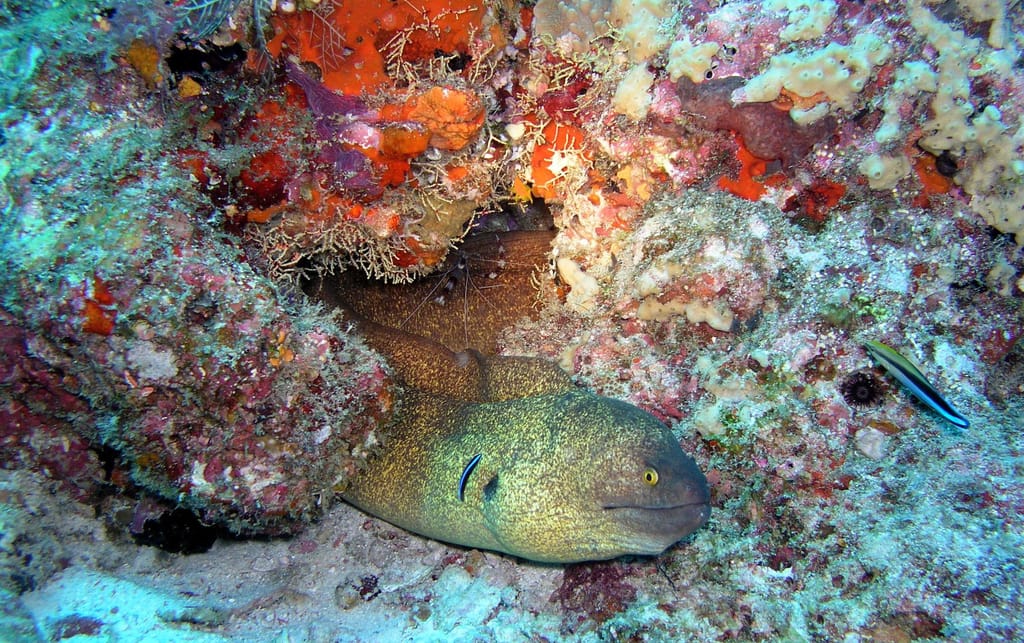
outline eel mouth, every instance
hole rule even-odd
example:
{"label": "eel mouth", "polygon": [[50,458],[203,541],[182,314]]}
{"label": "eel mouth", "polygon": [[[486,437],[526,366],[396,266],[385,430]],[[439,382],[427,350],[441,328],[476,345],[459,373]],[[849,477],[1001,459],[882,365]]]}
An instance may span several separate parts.
{"label": "eel mouth", "polygon": [[710,515],[710,503],[704,500],[679,504],[658,506],[632,505],[606,505],[602,509],[615,512],[617,520],[629,524],[633,530],[642,532],[658,539],[665,539],[671,544],[697,530],[706,523]]}

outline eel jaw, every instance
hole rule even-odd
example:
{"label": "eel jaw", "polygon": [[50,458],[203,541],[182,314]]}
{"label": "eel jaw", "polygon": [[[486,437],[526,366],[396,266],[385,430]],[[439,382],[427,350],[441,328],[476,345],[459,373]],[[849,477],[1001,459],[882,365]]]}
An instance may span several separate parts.
{"label": "eel jaw", "polygon": [[694,532],[706,523],[710,514],[710,503],[704,499],[691,502],[666,506],[610,505],[601,508],[606,511],[613,512],[614,520],[630,533],[628,540],[632,543],[633,553],[655,555],[660,553],[676,542]]}

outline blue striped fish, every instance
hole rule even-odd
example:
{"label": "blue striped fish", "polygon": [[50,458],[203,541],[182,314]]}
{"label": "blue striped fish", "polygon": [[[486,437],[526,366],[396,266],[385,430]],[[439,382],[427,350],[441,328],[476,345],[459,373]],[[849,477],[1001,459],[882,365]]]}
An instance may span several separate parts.
{"label": "blue striped fish", "polygon": [[866,351],[893,376],[916,397],[950,423],[958,427],[965,429],[969,427],[969,421],[953,407],[928,381],[920,371],[897,351],[885,344],[877,341],[869,340],[862,344]]}
{"label": "blue striped fish", "polygon": [[467,463],[459,479],[457,490],[457,496],[459,501],[464,501],[464,495],[466,484],[471,474],[481,459],[482,455],[478,453]]}

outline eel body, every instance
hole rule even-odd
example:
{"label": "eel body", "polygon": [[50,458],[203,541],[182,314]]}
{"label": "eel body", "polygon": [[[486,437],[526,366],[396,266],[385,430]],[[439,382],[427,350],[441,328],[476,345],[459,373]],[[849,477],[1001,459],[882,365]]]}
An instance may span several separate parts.
{"label": "eel body", "polygon": [[[398,414],[386,431],[381,450],[341,494],[346,501],[397,526],[441,541],[507,553],[534,561],[562,563],[613,558],[628,554],[656,555],[706,522],[710,509],[706,478],[662,423],[639,408],[580,389],[552,362],[534,358],[487,356],[475,349],[493,350],[494,332],[527,314],[534,294],[529,280],[534,264],[543,261],[551,236],[547,233],[521,233],[482,242],[484,250],[464,250],[455,287],[422,284],[406,287],[353,284],[348,278],[326,280],[312,286],[313,294],[355,316],[368,341],[386,356],[403,388]],[[496,276],[491,269],[496,246],[509,258]],[[462,295],[440,303],[436,288],[448,288],[445,297],[461,289]]]}

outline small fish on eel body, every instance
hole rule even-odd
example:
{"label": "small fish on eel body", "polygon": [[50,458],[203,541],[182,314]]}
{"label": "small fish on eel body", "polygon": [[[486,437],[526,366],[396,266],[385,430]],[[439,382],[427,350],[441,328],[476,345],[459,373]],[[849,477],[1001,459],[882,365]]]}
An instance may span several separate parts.
{"label": "small fish on eel body", "polygon": [[494,356],[495,338],[501,330],[530,313],[535,293],[530,281],[535,265],[544,265],[552,236],[546,232],[520,232],[469,240],[454,260],[457,268],[406,286],[374,285],[345,274],[310,283],[306,291],[354,319],[367,342],[384,355],[402,388],[399,410],[384,431],[382,448],[340,494],[344,499],[364,511],[410,531],[445,542],[502,552],[533,561],[559,563],[609,559],[624,555],[656,555],[704,525],[711,510],[706,477],[661,421],[635,406],[576,387],[567,374],[550,361],[538,358]]}

